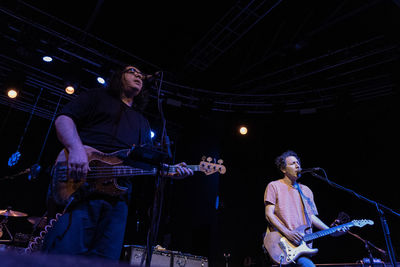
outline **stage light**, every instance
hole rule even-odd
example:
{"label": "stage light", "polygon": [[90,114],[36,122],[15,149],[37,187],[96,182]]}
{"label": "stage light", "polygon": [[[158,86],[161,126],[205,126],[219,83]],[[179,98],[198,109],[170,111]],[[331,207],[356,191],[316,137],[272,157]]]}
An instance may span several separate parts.
{"label": "stage light", "polygon": [[8,161],[8,166],[11,167],[17,164],[21,156],[21,153],[18,151],[17,151],[11,155]]}
{"label": "stage light", "polygon": [[218,210],[220,206],[220,202],[219,195],[217,195],[215,205],[215,209]]}
{"label": "stage light", "polygon": [[75,93],[77,93],[76,92],[78,88],[79,84],[72,79],[68,78],[69,79],[64,80],[64,89],[67,94],[71,95]]}
{"label": "stage light", "polygon": [[52,62],[53,58],[49,56],[44,56],[43,55],[42,60],[49,63],[50,62]]}
{"label": "stage light", "polygon": [[155,136],[155,134],[152,130],[150,133],[151,138],[153,139]]}
{"label": "stage light", "polygon": [[245,135],[249,132],[248,131],[247,127],[243,126],[241,126],[239,130],[239,132],[241,135]]}
{"label": "stage light", "polygon": [[67,87],[66,85],[65,91],[66,93],[72,95],[70,94],[74,94],[75,90],[74,86],[70,85],[68,85]]}
{"label": "stage light", "polygon": [[104,78],[100,77],[97,77],[97,82],[103,85],[106,83]]}
{"label": "stage light", "polygon": [[10,88],[7,92],[8,97],[13,99],[17,97],[18,95],[18,90],[14,89],[15,88]]}

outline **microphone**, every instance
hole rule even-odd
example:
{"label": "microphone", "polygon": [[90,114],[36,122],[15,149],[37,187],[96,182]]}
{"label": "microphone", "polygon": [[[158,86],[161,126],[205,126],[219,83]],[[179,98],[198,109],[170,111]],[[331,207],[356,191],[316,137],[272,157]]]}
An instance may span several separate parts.
{"label": "microphone", "polygon": [[38,177],[41,170],[41,166],[40,165],[36,163],[37,164],[32,165],[31,168],[29,168],[28,180],[30,181],[36,179]]}
{"label": "microphone", "polygon": [[162,72],[163,71],[158,71],[153,74],[150,74],[145,76],[145,80],[148,82],[152,82],[158,78],[159,78]]}
{"label": "microphone", "polygon": [[39,174],[41,170],[41,166],[39,164],[35,164],[31,166],[31,167],[17,173],[10,176],[8,176],[0,177],[0,181],[3,180],[9,179],[13,179],[19,176],[26,174],[28,174],[28,180],[30,181],[35,179],[38,178]]}
{"label": "microphone", "polygon": [[323,168],[317,167],[313,167],[315,168],[300,169],[302,170],[298,173],[301,174],[308,173],[312,173],[322,169]]}

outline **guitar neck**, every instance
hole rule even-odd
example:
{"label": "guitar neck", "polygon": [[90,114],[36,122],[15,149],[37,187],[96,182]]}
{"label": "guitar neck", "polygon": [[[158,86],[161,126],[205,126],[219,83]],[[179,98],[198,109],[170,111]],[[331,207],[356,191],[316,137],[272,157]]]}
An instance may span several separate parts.
{"label": "guitar neck", "polygon": [[[135,168],[128,166],[114,166],[110,167],[112,169],[111,174],[111,175],[116,177],[133,176],[150,175],[154,175],[157,173],[157,169],[146,170]],[[97,176],[97,174],[94,175]]]}
{"label": "guitar neck", "polygon": [[[145,170],[129,167],[131,166],[113,166],[113,171],[112,175],[117,177],[126,176],[130,176],[149,175],[153,175],[157,174],[157,169],[155,168],[151,170]],[[194,171],[201,171],[199,165],[187,165],[186,167]],[[177,168],[178,167],[172,166],[167,166],[168,168],[168,173],[175,173]]]}
{"label": "guitar neck", "polygon": [[345,226],[350,227],[354,226],[353,222],[348,222],[350,223],[347,223],[337,226],[327,229],[319,231],[314,233],[308,234],[305,235],[303,239],[306,242],[311,241],[320,237],[321,237],[334,233]]}
{"label": "guitar neck", "polygon": [[[200,165],[187,165],[186,167],[194,171],[201,171],[200,169]],[[175,173],[177,168],[178,167],[172,166],[167,166],[169,167],[168,172],[171,173]]]}

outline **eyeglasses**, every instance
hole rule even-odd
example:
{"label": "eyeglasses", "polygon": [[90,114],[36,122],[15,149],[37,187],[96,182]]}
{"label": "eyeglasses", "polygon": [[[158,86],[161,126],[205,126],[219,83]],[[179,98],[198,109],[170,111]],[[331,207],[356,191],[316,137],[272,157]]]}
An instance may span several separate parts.
{"label": "eyeglasses", "polygon": [[136,75],[138,77],[143,80],[146,78],[146,75],[143,73],[134,68],[129,68],[125,70],[124,73],[128,73]]}

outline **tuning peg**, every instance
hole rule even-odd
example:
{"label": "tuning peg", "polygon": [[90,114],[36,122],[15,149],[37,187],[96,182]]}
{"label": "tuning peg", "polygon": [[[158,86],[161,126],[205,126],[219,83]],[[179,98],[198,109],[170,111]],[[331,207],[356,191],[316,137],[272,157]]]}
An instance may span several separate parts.
{"label": "tuning peg", "polygon": [[202,161],[204,161],[206,160],[206,156],[202,156],[201,160],[202,158]]}
{"label": "tuning peg", "polygon": [[224,161],[221,159],[220,158],[217,162],[219,163],[217,164],[221,164],[219,165],[223,164]]}
{"label": "tuning peg", "polygon": [[208,162],[211,162],[212,160],[211,156],[210,158],[209,156],[207,159]]}

